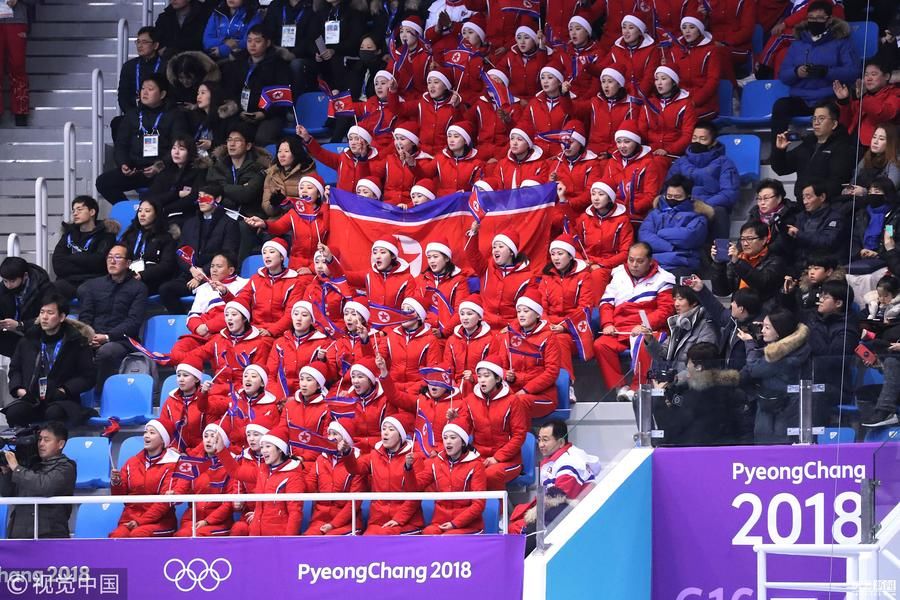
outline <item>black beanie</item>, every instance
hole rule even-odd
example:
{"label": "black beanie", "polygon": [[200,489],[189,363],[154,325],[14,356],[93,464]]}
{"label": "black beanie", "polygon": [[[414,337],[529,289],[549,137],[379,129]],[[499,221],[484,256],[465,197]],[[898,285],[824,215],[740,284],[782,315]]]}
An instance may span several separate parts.
{"label": "black beanie", "polygon": [[784,338],[792,333],[797,329],[799,322],[796,316],[791,312],[784,310],[777,310],[767,315],[767,317],[780,338]]}

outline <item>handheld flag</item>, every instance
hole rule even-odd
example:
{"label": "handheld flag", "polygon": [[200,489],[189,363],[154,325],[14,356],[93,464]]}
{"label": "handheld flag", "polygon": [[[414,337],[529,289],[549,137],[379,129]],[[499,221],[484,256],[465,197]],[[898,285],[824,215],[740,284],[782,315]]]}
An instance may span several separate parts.
{"label": "handheld flag", "polygon": [[185,245],[177,249],[176,253],[179,258],[190,267],[196,266],[195,259],[195,254],[194,249],[190,246]]}
{"label": "handheld flag", "polygon": [[284,349],[277,345],[275,348],[278,360],[277,374],[284,398],[289,398],[290,396],[289,387],[284,368]]}
{"label": "handheld flag", "polygon": [[339,454],[336,443],[330,440],[326,437],[316,432],[303,427],[294,425],[290,427],[299,431],[298,440],[289,442],[292,448],[298,448],[335,455]]}
{"label": "handheld flag", "polygon": [[495,106],[504,110],[507,110],[515,100],[513,96],[506,85],[501,82],[496,81],[492,79],[482,69],[481,78],[488,94]]}
{"label": "handheld flag", "polygon": [[543,359],[542,348],[527,340],[524,334],[516,330],[510,326],[508,333],[508,347],[511,354],[517,354],[539,360]]}
{"label": "handheld flag", "polygon": [[351,117],[355,116],[355,112],[353,100],[351,92],[349,90],[345,90],[329,98],[330,106],[329,114],[338,117]]}
{"label": "handheld flag", "polygon": [[369,305],[372,318],[372,327],[377,328],[386,327],[400,324],[416,317],[415,313],[403,311],[388,306],[370,302]]}
{"label": "handheld flag", "polygon": [[473,53],[468,50],[461,48],[458,48],[446,51],[443,58],[446,59],[440,63],[444,67],[460,71],[465,71],[469,60]]}
{"label": "handheld flag", "polygon": [[165,354],[158,352],[151,351],[136,340],[130,337],[126,336],[126,338],[131,345],[139,352],[155,362],[162,364],[167,363],[171,360],[171,356],[169,354]]}
{"label": "handheld flag", "polygon": [[540,139],[549,143],[558,143],[567,146],[574,131],[573,129],[565,129],[561,130],[550,130],[537,133],[536,136]]}
{"label": "handheld flag", "polygon": [[334,419],[343,418],[354,418],[356,413],[355,411],[356,399],[344,396],[333,396],[324,398],[328,405],[329,411]]}
{"label": "handheld flag", "polygon": [[586,308],[578,311],[564,320],[564,324],[573,340],[580,359],[585,361],[593,359],[593,334],[590,324],[590,309]]}
{"label": "handheld flag", "polygon": [[116,416],[108,417],[108,424],[104,429],[101,434],[102,437],[106,437],[110,439],[117,433],[121,430],[120,418]]}
{"label": "handheld flag", "polygon": [[531,0],[504,0],[500,9],[503,12],[512,13],[518,15],[526,16],[535,19],[540,19],[540,4]]}
{"label": "handheld flag", "polygon": [[209,468],[209,461],[204,458],[193,457],[186,455],[181,455],[178,460],[174,471],[171,477],[189,481],[193,481]]}
{"label": "handheld flag", "polygon": [[258,107],[262,110],[267,110],[273,107],[293,107],[293,96],[290,86],[282,85],[264,87],[261,92]]}
{"label": "handheld flag", "polygon": [[421,449],[425,456],[430,456],[437,451],[433,426],[430,420],[421,409],[417,409],[414,437],[415,442]]}
{"label": "handheld flag", "polygon": [[478,188],[474,188],[469,196],[468,203],[468,207],[476,222],[480,224],[487,214],[487,212],[480,200]]}

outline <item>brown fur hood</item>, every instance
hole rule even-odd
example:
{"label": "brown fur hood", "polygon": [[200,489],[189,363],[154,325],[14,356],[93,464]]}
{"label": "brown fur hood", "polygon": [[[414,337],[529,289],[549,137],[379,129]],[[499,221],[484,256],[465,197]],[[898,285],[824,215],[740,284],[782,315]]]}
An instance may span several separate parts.
{"label": "brown fur hood", "polygon": [[[248,157],[251,161],[256,163],[263,170],[267,169],[273,162],[273,157],[264,147],[253,145],[248,153]],[[218,162],[224,160],[227,156],[227,150],[224,144],[214,149],[212,153],[213,158]]]}
{"label": "brown fur hood", "polygon": [[767,344],[764,349],[764,354],[766,362],[773,363],[779,361],[800,348],[806,343],[809,337],[809,330],[807,326],[801,323],[794,332],[774,342]]}
{"label": "brown fur hood", "polygon": [[235,100],[227,99],[217,108],[217,114],[222,121],[239,114],[240,110],[239,104]]}
{"label": "brown fur hood", "polygon": [[[90,342],[96,332],[91,326],[76,319],[69,317],[63,323],[69,325],[74,332],[82,338],[83,338],[85,343]],[[34,324],[39,327],[39,318],[35,318]]]}
{"label": "brown fur hood", "polygon": [[739,371],[732,369],[709,369],[701,371],[691,371],[690,376],[687,380],[688,386],[692,391],[703,391],[717,387],[737,387],[740,383],[740,375]]}
{"label": "brown fur hood", "polygon": [[166,68],[166,76],[170,84],[175,85],[177,81],[177,77],[176,73],[185,69],[193,71],[201,71],[205,72],[205,76],[201,77],[196,83],[199,85],[202,81],[220,81],[221,77],[220,69],[212,59],[204,53],[199,51],[186,51],[178,54],[168,61]]}
{"label": "brown fur hood", "polygon": [[[849,24],[845,21],[838,18],[832,17],[831,22],[828,29],[831,31],[833,39],[844,39],[849,37],[851,32]],[[801,39],[801,34],[807,31],[807,21],[805,20],[795,27],[794,33],[795,39]]]}
{"label": "brown fur hood", "polygon": [[[714,211],[713,207],[700,200],[693,200],[693,212],[704,216],[711,221],[714,216]],[[658,209],[661,197],[657,196],[653,202],[653,208]]]}
{"label": "brown fur hood", "polygon": [[[98,220],[97,223],[98,227],[102,226],[105,231],[117,235],[121,230],[121,226],[119,222],[111,219],[105,219],[103,220]],[[60,227],[61,233],[67,233],[77,227],[71,223],[62,222]]]}

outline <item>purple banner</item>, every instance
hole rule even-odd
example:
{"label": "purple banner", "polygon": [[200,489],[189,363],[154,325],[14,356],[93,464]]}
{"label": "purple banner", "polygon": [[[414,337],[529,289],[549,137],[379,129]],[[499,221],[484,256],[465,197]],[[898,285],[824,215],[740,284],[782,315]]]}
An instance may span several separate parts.
{"label": "purple banner", "polygon": [[475,535],[471,536],[336,537],[76,540],[6,541],[0,544],[0,598],[49,598],[122,600],[203,599],[229,600],[298,598],[311,599],[361,598],[386,599],[484,597],[493,600],[521,600],[522,594],[524,536]]}
{"label": "purple banner", "polygon": [[[653,454],[653,600],[748,600],[756,598],[757,566],[753,544],[799,544],[860,543],[860,480],[872,474],[873,454],[878,444],[849,444],[845,445],[658,449]],[[844,576],[845,560],[836,559],[768,555],[768,581],[836,581]],[[826,593],[772,590],[771,598],[830,598]],[[831,594],[831,600],[843,599],[843,594]]]}

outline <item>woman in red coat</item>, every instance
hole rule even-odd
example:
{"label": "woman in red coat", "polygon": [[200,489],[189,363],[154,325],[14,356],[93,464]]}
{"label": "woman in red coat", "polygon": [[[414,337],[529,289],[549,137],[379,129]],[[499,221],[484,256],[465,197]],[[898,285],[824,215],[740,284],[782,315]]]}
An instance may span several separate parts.
{"label": "woman in red coat", "polygon": [[460,304],[459,311],[460,324],[453,329],[453,334],[448,338],[445,346],[443,362],[447,370],[456,377],[460,377],[464,385],[472,386],[475,382],[475,369],[478,362],[485,359],[494,338],[494,333],[489,324],[483,321],[484,309],[479,295],[472,295]]}
{"label": "woman in red coat", "polygon": [[477,385],[467,399],[476,447],[483,460],[489,490],[501,490],[521,473],[522,467],[521,449],[529,426],[528,412],[524,402],[515,395],[504,380],[505,371],[501,364],[502,358],[493,357],[478,363],[476,368]]}
{"label": "woman in red coat", "polygon": [[[723,56],[728,64],[724,66],[723,74],[732,79],[734,71],[748,65],[748,60],[752,55],[752,40],[755,24],[762,21],[757,20],[758,2],[747,2],[743,0],[720,0],[716,2],[700,2],[698,8],[700,12],[687,14],[703,14],[710,30],[714,31],[717,41],[722,43]],[[797,2],[792,4],[808,4]]]}
{"label": "woman in red coat", "polygon": [[593,32],[592,26],[588,20],[577,13],[568,20],[568,32],[569,42],[564,46],[557,62],[564,69],[569,89],[574,96],[582,98],[589,98],[595,95],[599,89],[599,83],[596,75],[604,53],[601,48],[599,43],[591,39]]}
{"label": "woman in red coat", "polygon": [[546,417],[558,407],[558,396],[556,384],[560,368],[560,349],[555,334],[543,318],[540,289],[532,287],[516,300],[516,320],[508,326],[506,334],[496,336],[491,354],[505,357],[506,372],[504,378],[518,399],[522,401],[531,418]]}
{"label": "woman in red coat", "polygon": [[602,179],[612,185],[617,191],[617,195],[625,205],[631,218],[636,219],[643,219],[650,210],[663,184],[669,162],[653,154],[649,146],[643,145],[639,127],[633,122],[624,122],[614,134],[617,149],[607,163],[606,171]]}
{"label": "woman in red coat", "polygon": [[314,256],[314,263],[315,277],[307,286],[302,295],[302,299],[307,301],[317,309],[317,326],[330,335],[334,335],[337,331],[344,329],[343,312],[343,306],[345,301],[353,297],[355,293],[343,276],[332,276],[329,262],[324,253],[317,250]]}
{"label": "woman in red coat", "polygon": [[401,208],[407,208],[411,205],[410,196],[410,190],[416,181],[431,175],[434,171],[433,156],[419,149],[418,124],[408,121],[399,123],[394,129],[394,143],[391,151],[385,153],[383,201]]}
{"label": "woman in red coat", "polygon": [[[256,494],[296,494],[305,492],[305,482],[301,463],[290,456],[288,443],[281,434],[274,434],[270,432],[261,437],[261,452],[264,462],[255,472],[236,462],[231,452],[225,449],[218,453],[218,457],[229,474],[245,484]],[[250,536],[299,536],[302,523],[303,510],[301,501],[277,501],[275,502],[256,502],[251,516],[248,515]]]}
{"label": "woman in red coat", "polygon": [[[239,469],[247,471],[251,476],[259,470],[260,466],[264,466],[265,462],[261,453],[261,438],[268,433],[269,429],[258,424],[250,422],[245,427],[245,439],[241,441],[244,448],[238,453],[234,457]],[[242,513],[240,519],[233,524],[230,532],[230,536],[249,536],[249,530],[255,506],[254,502],[234,502],[233,509]],[[248,493],[246,484],[242,483],[239,478],[231,476],[235,484],[235,493]],[[236,447],[232,445],[232,450]]]}
{"label": "woman in red coat", "polygon": [[[487,164],[497,163],[498,157],[502,156],[518,104],[509,104],[506,98],[501,97],[501,104],[497,107],[497,102],[490,93],[486,92],[480,95],[466,114],[465,120],[473,123],[477,130],[477,137],[475,145],[478,149],[479,155]],[[506,74],[497,69],[491,69],[485,74],[498,86],[508,86],[509,79]]]}
{"label": "woman in red coat", "polygon": [[[530,101],[517,119],[517,125],[528,124],[526,128],[539,133],[560,130],[574,110],[573,105],[564,89],[563,83],[565,79],[564,75],[557,67],[547,65],[540,70],[540,80],[541,90]],[[554,150],[554,145],[539,137],[535,143],[545,153],[552,154]]]}
{"label": "woman in red coat", "polygon": [[[452,86],[466,102],[476,99],[483,87],[481,76],[485,63],[485,57],[493,55],[493,50],[485,30],[488,26],[483,16],[479,14],[473,14],[460,26],[459,37],[454,33],[445,36],[433,46],[433,59],[439,64],[443,65],[450,64],[455,65],[450,69]],[[445,39],[452,46],[445,49],[440,48]]]}
{"label": "woman in red coat", "polygon": [[452,121],[461,119],[463,115],[460,95],[454,91],[449,78],[441,71],[433,70],[427,74],[427,91],[416,101],[400,102],[396,95],[391,95],[391,109],[405,120],[411,120],[419,124],[420,150],[434,156],[444,146],[447,127]]}
{"label": "woman in red coat", "polygon": [[646,99],[643,111],[643,118],[646,124],[645,129],[647,131],[646,142],[652,148],[653,154],[661,159],[670,161],[675,157],[682,155],[691,141],[693,129],[697,121],[697,116],[690,93],[678,87],[680,79],[677,72],[666,66],[661,66],[656,69],[654,81],[655,92]]}
{"label": "woman in red coat", "polygon": [[517,98],[527,101],[534,97],[540,85],[539,78],[541,69],[552,60],[552,50],[548,50],[535,30],[530,27],[524,25],[517,28],[515,36],[516,43],[510,49],[497,63],[498,67],[508,78],[508,89]]}
{"label": "woman in red coat", "polygon": [[[565,234],[550,242],[550,263],[545,267],[539,289],[541,300],[540,304],[545,308],[544,317],[553,333],[559,348],[560,366],[567,370],[574,381],[572,357],[577,351],[573,339],[564,321],[568,318],[585,316],[585,309],[590,310],[596,305],[591,278],[591,271],[586,261],[577,258],[576,240],[571,235]],[[578,323],[579,319],[573,319],[573,323]]]}
{"label": "woman in red coat", "polygon": [[555,211],[553,230],[563,230],[567,219],[570,225],[588,205],[590,200],[590,182],[600,176],[605,168],[605,160],[599,158],[597,154],[586,147],[587,142],[584,125],[578,120],[569,120],[563,128],[572,132],[562,150],[556,157],[547,159],[548,165],[552,165],[549,176],[550,181],[556,181],[558,201]]}
{"label": "woman in red coat", "polygon": [[251,364],[244,369],[241,380],[241,386],[231,397],[231,403],[226,414],[224,422],[231,433],[231,442],[238,448],[246,447],[246,440],[245,433],[248,425],[252,423],[263,427],[267,430],[273,429],[281,420],[282,407],[275,395],[265,390],[268,379],[266,372],[260,365]]}
{"label": "woman in red coat", "polygon": [[544,152],[541,148],[535,146],[534,137],[535,133],[528,122],[523,122],[510,130],[507,154],[493,166],[491,179],[496,189],[516,189],[520,187],[523,181],[528,180],[543,182],[547,181],[551,168],[545,159]]}
{"label": "woman in red coat", "polygon": [[380,333],[385,336],[378,342],[380,352],[387,360],[391,376],[399,388],[410,391],[420,387],[420,369],[428,365],[438,364],[442,355],[443,345],[432,326],[426,322],[427,313],[423,305],[414,298],[406,298],[400,307],[403,311],[412,314],[411,318],[394,327],[385,329]]}
{"label": "woman in red coat", "polygon": [[292,456],[300,459],[301,463],[314,462],[319,452],[298,445],[307,431],[324,436],[331,417],[325,395],[325,375],[327,371],[326,365],[320,362],[315,362],[301,368],[299,372],[298,390],[285,405],[283,411],[283,429],[287,429]]}
{"label": "woman in red coat", "polygon": [[373,84],[374,94],[363,101],[357,101],[350,103],[344,108],[353,110],[357,125],[373,134],[372,146],[382,155],[391,152],[394,140],[391,131],[397,120],[397,115],[390,110],[390,93],[397,93],[398,85],[395,76],[390,71],[378,70],[372,80]]}
{"label": "woman in red coat", "polygon": [[329,206],[325,200],[325,185],[321,177],[314,173],[300,177],[297,193],[299,198],[290,198],[291,205],[285,213],[276,219],[266,221],[256,216],[243,219],[250,227],[266,231],[269,235],[280,236],[290,234],[291,242],[290,247],[289,268],[307,274],[318,244],[326,242],[329,229]]}
{"label": "woman in red coat", "polygon": [[266,363],[267,389],[280,398],[290,397],[297,388],[299,369],[315,360],[326,361],[327,351],[332,342],[330,338],[316,328],[314,307],[309,301],[301,300],[294,304],[291,311],[292,327],[274,342]]}
{"label": "woman in red coat", "polygon": [[[311,493],[355,493],[365,491],[362,477],[350,473],[347,468],[346,454],[353,452],[356,459],[360,456],[359,448],[353,447],[353,439],[345,427],[338,421],[331,421],[327,428],[327,438],[336,444],[339,454],[321,452],[313,463],[306,471],[307,490]],[[346,535],[351,533],[352,523],[352,503],[348,501],[319,501],[315,502],[311,520],[303,535]],[[361,502],[356,502],[356,535],[360,532],[362,524]]]}
{"label": "woman in red coat", "polygon": [[648,95],[652,92],[654,72],[657,66],[661,64],[663,57],[663,52],[654,39],[647,32],[647,26],[644,21],[633,15],[627,15],[622,19],[621,26],[622,36],[616,40],[604,66],[612,66],[625,75],[627,92],[635,96]]}
{"label": "woman in red coat", "polygon": [[[409,15],[402,20],[398,29],[398,39],[405,48],[391,48],[391,57],[386,67],[387,71],[394,74],[397,79],[397,88],[403,93],[410,92],[414,94],[422,94],[426,92],[426,78],[431,60],[431,51],[423,46],[424,30],[420,17],[413,15]],[[407,56],[401,61],[399,60],[400,56],[405,51]]]}
{"label": "woman in red coat", "polygon": [[[112,495],[161,495],[171,490],[173,485],[172,477],[179,459],[178,451],[168,447],[171,441],[170,431],[158,420],[152,419],[145,427],[143,437],[144,449],[127,461],[121,470],[112,469],[110,473],[111,491]],[[172,536],[178,527],[173,504],[164,502],[155,503],[125,504],[117,526],[108,536],[112,538],[131,538]]]}
{"label": "woman in red coat", "polygon": [[201,440],[203,431],[207,423],[216,422],[225,412],[228,407],[228,399],[223,397],[210,398],[209,391],[212,384],[208,382],[201,384],[203,373],[196,365],[188,363],[181,363],[176,366],[176,378],[177,388],[169,392],[160,409],[160,419],[171,426],[173,431],[173,447],[180,452],[202,456]]}
{"label": "woman in red coat", "polygon": [[[202,471],[194,480],[181,479],[174,487],[175,494],[212,494],[239,493],[236,481],[232,478],[219,460],[217,454],[230,446],[229,434],[221,427],[215,423],[210,423],[203,431],[202,439],[203,457],[207,460],[201,467]],[[197,502],[196,507],[196,527],[193,522],[194,514],[189,506],[182,516],[180,526],[174,537],[193,537],[195,528],[196,535],[201,537],[229,535],[233,522],[233,502]]]}
{"label": "woman in red coat", "polygon": [[533,276],[530,263],[525,255],[519,251],[519,235],[514,231],[495,235],[491,243],[491,261],[486,261],[479,248],[478,226],[476,222],[471,229],[475,232],[466,248],[466,255],[470,264],[477,273],[482,273],[481,282],[481,294],[484,310],[484,320],[493,328],[500,329],[515,317],[515,301],[532,281]]}
{"label": "woman in red coat", "polygon": [[466,121],[459,121],[448,126],[446,136],[446,146],[435,158],[434,164],[438,188],[436,192],[438,197],[461,191],[470,191],[477,180],[482,178],[484,173],[484,162],[477,149],[473,148],[474,130],[473,123]]}
{"label": "woman in red coat", "polygon": [[349,373],[351,384],[347,397],[354,402],[352,409],[353,415],[351,432],[362,454],[370,453],[379,440],[381,433],[381,423],[387,416],[396,415],[397,411],[387,401],[387,395],[380,381],[389,375],[384,357],[379,354],[376,358],[364,357],[350,367]]}
{"label": "woman in red coat", "polygon": [[[337,189],[353,192],[359,179],[372,174],[376,174],[380,171],[381,156],[376,148],[371,147],[373,140],[372,134],[362,127],[357,125],[350,127],[347,135],[348,147],[338,153],[332,152],[323,148],[316,139],[312,137],[303,125],[296,125],[296,133],[305,143],[311,156],[337,172]],[[395,106],[391,103],[390,109],[395,112]]]}
{"label": "woman in red coat", "polygon": [[[470,437],[464,426],[452,422],[442,428],[443,451],[423,470],[417,473],[418,485],[422,490],[436,492],[468,492],[483,491],[487,489],[487,482],[482,459],[476,450],[470,446]],[[486,500],[471,500],[436,501],[432,521],[422,532],[426,535],[457,534],[470,534],[479,533],[485,528],[482,516]]]}
{"label": "woman in red coat", "polygon": [[343,334],[338,335],[333,343],[326,352],[327,358],[328,373],[326,377],[328,381],[337,382],[336,396],[341,396],[342,390],[350,385],[349,368],[364,356],[375,357],[375,348],[368,324],[370,313],[364,298],[345,301],[343,312],[343,319],[345,327]]}
{"label": "woman in red coat", "polygon": [[602,158],[608,159],[616,149],[613,134],[621,122],[638,118],[642,101],[627,92],[625,75],[616,67],[607,67],[602,70],[600,78],[600,90],[594,97],[577,99],[573,102],[576,117],[589,125],[588,148]]}
{"label": "woman in red coat", "polygon": [[684,17],[681,24],[682,37],[672,51],[675,57],[673,68],[680,76],[679,86],[689,91],[700,120],[714,119],[719,112],[718,85],[723,76],[723,57],[722,48],[713,41],[712,35],[707,32],[702,21],[693,17]]}
{"label": "woman in red coat", "polygon": [[[412,442],[407,440],[406,430],[399,420],[393,417],[386,417],[380,427],[380,439],[375,445],[371,452],[363,453],[357,461],[355,453],[348,453],[345,459],[348,472],[364,478],[364,487],[374,492],[418,492],[415,470],[415,460]],[[376,500],[371,502],[368,523],[364,535],[407,535],[421,532],[424,524],[420,500],[396,501],[384,501]]]}
{"label": "woman in red coat", "polygon": [[470,295],[467,273],[452,263],[452,250],[446,238],[440,237],[429,241],[425,247],[425,257],[428,267],[416,279],[418,294],[427,313],[427,321],[441,337],[446,337],[459,322],[458,310],[460,303]]}
{"label": "woman in red coat", "polygon": [[581,243],[591,270],[591,280],[595,299],[601,298],[611,278],[612,269],[624,263],[627,257],[627,252],[634,240],[634,230],[624,204],[616,202],[616,194],[612,187],[602,181],[596,181],[590,186],[591,204],[577,220],[573,232],[577,236]]}

